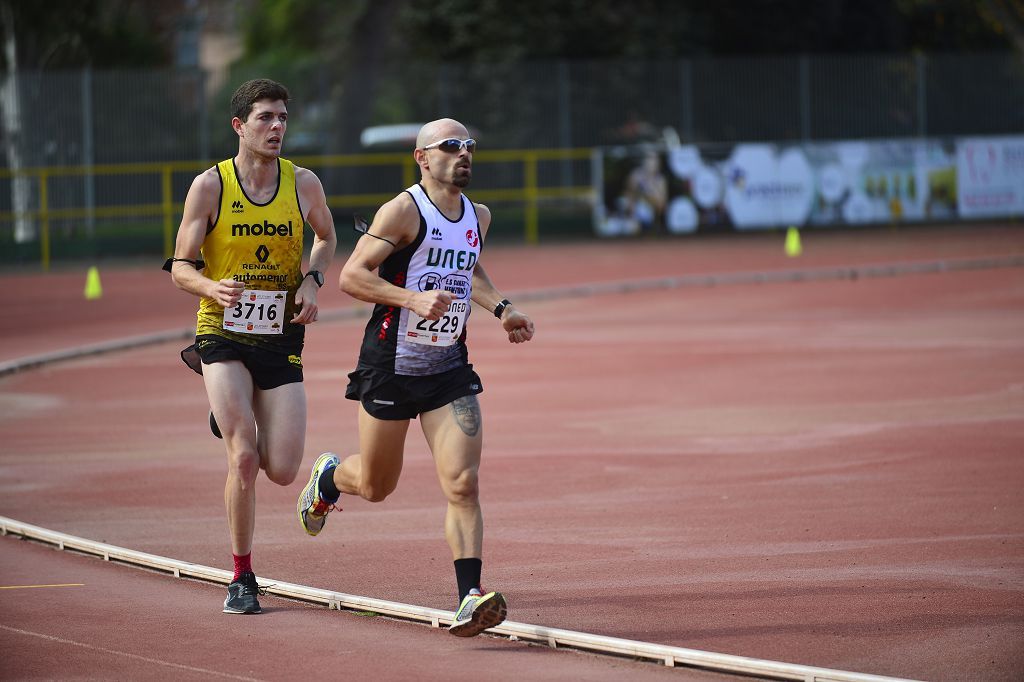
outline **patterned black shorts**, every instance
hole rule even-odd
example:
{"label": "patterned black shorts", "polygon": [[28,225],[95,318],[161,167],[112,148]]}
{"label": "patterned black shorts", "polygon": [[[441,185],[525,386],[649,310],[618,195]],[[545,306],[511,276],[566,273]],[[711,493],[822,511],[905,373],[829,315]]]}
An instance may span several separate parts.
{"label": "patterned black shorts", "polygon": [[202,365],[225,361],[238,360],[248,369],[257,387],[262,390],[267,390],[290,383],[303,382],[301,352],[292,354],[240,343],[213,334],[205,334],[196,337],[196,343],[181,351],[182,361],[197,373],[202,374]]}

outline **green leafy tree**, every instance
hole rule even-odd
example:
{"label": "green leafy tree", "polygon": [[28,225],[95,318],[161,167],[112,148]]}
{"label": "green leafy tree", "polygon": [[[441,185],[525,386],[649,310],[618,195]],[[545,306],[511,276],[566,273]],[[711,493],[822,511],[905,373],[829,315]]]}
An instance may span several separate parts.
{"label": "green leafy tree", "polygon": [[982,50],[1005,49],[1011,45],[1014,28],[1024,22],[1024,2],[1013,0],[752,0],[725,2],[718,0],[635,0],[626,4],[618,0],[565,0],[558,2],[531,0],[509,3],[498,0],[411,0],[404,4],[402,16],[407,49],[416,57],[431,55],[443,60],[477,60],[495,63],[540,58],[592,59],[609,58],[651,58],[717,54],[789,54],[805,52],[884,52],[918,50]]}
{"label": "green leafy tree", "polygon": [[[4,10],[0,13],[5,35],[9,26],[16,44],[13,49],[18,69],[66,69],[90,65],[95,68],[131,67],[135,68],[168,66],[172,61],[175,17],[181,10],[182,2],[151,3],[140,0],[48,0],[42,2],[3,0]],[[5,69],[9,66],[10,53],[6,51],[2,58]]]}

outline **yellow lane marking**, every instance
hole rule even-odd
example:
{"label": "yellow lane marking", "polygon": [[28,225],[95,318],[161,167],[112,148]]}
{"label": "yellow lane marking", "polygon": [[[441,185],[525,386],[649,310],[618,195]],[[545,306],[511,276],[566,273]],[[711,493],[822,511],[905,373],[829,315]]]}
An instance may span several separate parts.
{"label": "yellow lane marking", "polygon": [[58,584],[36,585],[22,585],[4,586],[0,586],[0,590],[11,589],[45,588],[59,587],[85,586],[82,584],[74,583],[76,584]]}

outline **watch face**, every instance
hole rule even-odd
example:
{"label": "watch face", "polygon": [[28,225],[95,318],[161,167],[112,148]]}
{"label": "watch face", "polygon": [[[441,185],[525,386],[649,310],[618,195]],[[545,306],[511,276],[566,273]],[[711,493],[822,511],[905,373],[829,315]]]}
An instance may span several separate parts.
{"label": "watch face", "polygon": [[314,270],[315,271],[311,271],[306,275],[312,276],[318,287],[322,287],[324,283],[324,278],[322,273]]}

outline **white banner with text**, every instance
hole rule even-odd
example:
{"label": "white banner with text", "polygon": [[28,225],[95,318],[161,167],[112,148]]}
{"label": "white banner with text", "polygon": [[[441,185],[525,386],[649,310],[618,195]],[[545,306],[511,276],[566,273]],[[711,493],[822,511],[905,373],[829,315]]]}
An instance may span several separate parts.
{"label": "white banner with text", "polygon": [[604,236],[668,233],[677,234],[717,230],[756,230],[795,226],[834,226],[1024,216],[1024,136],[948,140],[916,139],[853,141],[785,145],[761,143],[726,146],[699,146],[687,145],[601,148],[594,155],[596,193],[601,199],[594,208],[595,231]]}

